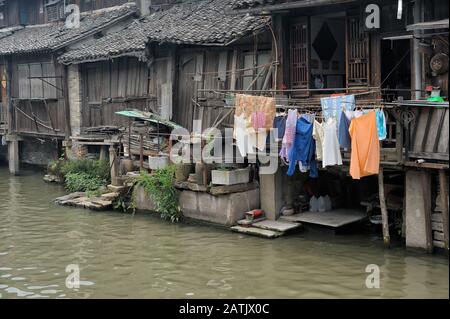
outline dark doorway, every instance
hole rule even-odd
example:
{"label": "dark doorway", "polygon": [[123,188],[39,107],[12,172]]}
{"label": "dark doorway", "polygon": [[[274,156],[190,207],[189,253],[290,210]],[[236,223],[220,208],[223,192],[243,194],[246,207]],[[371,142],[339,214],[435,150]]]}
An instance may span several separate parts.
{"label": "dark doorway", "polygon": [[410,39],[403,39],[401,40],[383,40],[381,44],[381,78],[382,88],[386,90],[384,96],[385,100],[390,101],[395,100],[400,97],[406,100],[411,99],[411,75],[410,46]]}

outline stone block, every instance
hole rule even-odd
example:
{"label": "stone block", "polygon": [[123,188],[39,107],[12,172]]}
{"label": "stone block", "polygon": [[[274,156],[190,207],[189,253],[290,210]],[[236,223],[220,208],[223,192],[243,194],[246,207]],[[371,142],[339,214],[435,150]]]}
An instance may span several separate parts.
{"label": "stone block", "polygon": [[431,228],[431,177],[430,172],[410,170],[406,172],[406,227],[406,246],[412,248],[419,248],[431,251],[433,246]]}
{"label": "stone block", "polygon": [[258,189],[237,193],[215,196],[204,192],[181,191],[179,199],[181,208],[184,216],[190,218],[213,223],[228,226],[235,225],[237,222],[245,217],[245,212],[254,209],[259,208],[259,189]]}

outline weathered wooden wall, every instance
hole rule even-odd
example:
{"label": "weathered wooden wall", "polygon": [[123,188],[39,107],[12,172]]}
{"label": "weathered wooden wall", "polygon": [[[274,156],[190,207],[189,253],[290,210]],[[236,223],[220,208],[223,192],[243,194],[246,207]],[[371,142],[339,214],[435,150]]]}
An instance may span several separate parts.
{"label": "weathered wooden wall", "polygon": [[[63,66],[55,62],[54,57],[50,55],[44,55],[21,56],[12,57],[11,92],[12,101],[15,108],[15,131],[21,133],[35,133],[57,135],[64,135],[66,127],[63,87]],[[44,78],[45,81],[35,78],[30,80],[29,77],[45,77],[50,75],[50,78]],[[52,84],[44,83],[46,81]]]}
{"label": "weathered wooden wall", "polygon": [[154,99],[149,95],[148,82],[148,68],[146,63],[140,62],[135,58],[122,57],[113,61],[108,61],[83,64],[81,70],[83,87],[82,98],[83,103],[82,110],[82,127],[88,127],[106,125],[115,125],[119,126],[126,123],[126,118],[116,115],[114,112],[128,108],[143,109]]}
{"label": "weathered wooden wall", "polygon": [[0,125],[5,124],[7,121],[7,105],[8,105],[7,101],[6,80],[6,67],[4,64],[0,64]]}
{"label": "weathered wooden wall", "polygon": [[[256,64],[271,62],[270,53],[270,44],[261,45],[254,62],[249,60],[249,54],[253,54],[253,47],[247,44],[222,48],[202,47],[184,47],[176,51],[167,51],[166,58],[156,59],[153,69],[167,69],[166,64],[175,63],[175,69],[172,75],[173,98],[172,119],[189,130],[193,130],[193,120],[201,120],[201,126],[203,130],[211,126],[219,118],[223,117],[229,110],[222,108],[225,104],[225,95],[216,94],[218,90],[243,90],[248,89],[248,85],[257,75],[259,69],[243,71],[242,69],[251,68]],[[259,80],[254,82],[250,89],[261,89],[264,83],[264,78],[268,72],[268,67]],[[168,81],[170,74],[161,78],[156,71],[155,75],[156,87],[161,86],[160,82]],[[227,125],[232,123],[233,118],[231,114],[221,123]],[[160,91],[155,91],[159,101]],[[265,59],[259,58],[263,55]]]}

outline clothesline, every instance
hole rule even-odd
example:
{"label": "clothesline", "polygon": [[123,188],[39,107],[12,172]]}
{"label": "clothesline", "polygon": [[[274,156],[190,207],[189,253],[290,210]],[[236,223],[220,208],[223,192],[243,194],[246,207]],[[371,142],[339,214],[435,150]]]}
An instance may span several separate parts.
{"label": "clothesline", "polygon": [[[297,165],[302,173],[309,172],[311,178],[318,177],[317,162],[321,160],[323,168],[330,166],[342,165],[341,149],[347,150],[351,148],[351,156],[350,174],[355,179],[371,175],[378,174],[380,158],[380,149],[379,140],[386,139],[386,120],[384,112],[379,108],[372,107],[373,111],[364,111],[355,107],[355,99],[353,95],[331,97],[322,99],[321,111],[304,108],[300,113],[296,108],[288,107],[288,111],[283,114],[277,113],[275,99],[271,97],[244,95],[238,95],[235,100],[236,114],[234,118],[234,124],[236,144],[243,158],[254,149],[262,151],[266,148],[268,137],[268,128],[277,128],[278,135],[277,139],[282,141],[282,147],[279,155],[282,160],[289,165],[288,176],[293,175]],[[342,105],[341,101],[352,102]],[[324,119],[319,122],[320,118]]]}

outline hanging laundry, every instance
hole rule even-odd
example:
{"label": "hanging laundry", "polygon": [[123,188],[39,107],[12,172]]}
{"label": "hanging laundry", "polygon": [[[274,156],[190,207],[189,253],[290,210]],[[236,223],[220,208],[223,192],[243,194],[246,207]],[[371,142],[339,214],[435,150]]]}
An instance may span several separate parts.
{"label": "hanging laundry", "polygon": [[350,173],[353,179],[359,179],[366,176],[374,175],[379,173],[380,157],[380,149],[378,137],[376,118],[376,113],[373,111],[352,120],[349,130],[352,141],[352,147],[350,169]]}
{"label": "hanging laundry", "polygon": [[356,104],[354,95],[342,95],[340,96],[336,96],[321,98],[321,102],[322,112],[325,121],[331,118],[335,118],[337,121],[339,126],[341,111],[354,111]]}
{"label": "hanging laundry", "polygon": [[272,127],[275,115],[276,109],[275,99],[270,97],[236,94],[235,103],[235,117],[234,132],[236,143],[241,154],[244,158],[250,152],[256,151],[254,149],[264,150],[266,145],[267,133]]}
{"label": "hanging laundry", "polygon": [[338,139],[340,147],[346,149],[350,149],[351,145],[351,140],[349,132],[350,121],[347,116],[345,112],[341,112],[341,115],[339,124],[338,135]]}
{"label": "hanging laundry", "polygon": [[285,132],[282,143],[282,147],[279,154],[279,155],[283,161],[288,162],[288,156],[294,142],[296,131],[297,121],[298,117],[298,113],[296,109],[293,109],[288,111],[288,116],[287,116]]}
{"label": "hanging laundry", "polygon": [[239,94],[236,94],[236,98],[235,101],[236,105],[235,114],[238,116],[244,114],[245,118],[251,122],[252,114],[255,113],[259,114],[263,113],[265,118],[264,121],[264,127],[268,130],[272,129],[273,122],[274,116],[275,118],[276,108],[275,99],[270,97]]}
{"label": "hanging laundry", "polygon": [[277,134],[276,136],[277,140],[282,140],[284,136],[286,127],[286,117],[284,116],[278,116],[274,118],[273,128],[277,129]]}
{"label": "hanging laundry", "polygon": [[234,116],[234,137],[236,141],[236,144],[240,153],[242,157],[246,157],[248,152],[247,149],[248,149],[247,144],[247,125],[244,114],[239,115],[241,116]]}
{"label": "hanging laundry", "polygon": [[305,171],[307,168],[310,172],[310,177],[314,178],[318,177],[317,164],[315,158],[315,141],[312,136],[313,128],[313,123],[309,121],[306,117],[301,116],[297,121],[296,129],[296,133],[295,137],[294,142],[288,156],[289,160],[288,176],[292,176],[294,174],[296,166],[298,162],[301,171]]}
{"label": "hanging laundry", "polygon": [[247,134],[248,145],[247,152],[253,153],[257,150],[261,151],[265,151],[266,145],[268,133],[266,129],[262,128],[255,130],[252,128],[247,128]]}
{"label": "hanging laundry", "polygon": [[258,111],[257,112],[253,112],[251,115],[251,119],[252,125],[255,130],[258,130],[262,128],[265,128],[265,116],[264,112]]}
{"label": "hanging laundry", "polygon": [[353,118],[358,118],[362,116],[363,114],[364,116],[364,112],[360,110],[355,110],[353,113]]}
{"label": "hanging laundry", "polygon": [[383,140],[385,140],[387,136],[386,124],[386,120],[385,116],[384,111],[380,110],[377,110],[376,113],[377,129],[378,133],[378,137],[380,141]]}
{"label": "hanging laundry", "polygon": [[342,165],[342,159],[337,134],[337,121],[333,118],[329,118],[326,122],[322,124],[323,129],[324,133],[323,145],[322,164],[323,169],[328,166]]}
{"label": "hanging laundry", "polygon": [[323,159],[323,144],[324,134],[322,124],[316,120],[314,121],[313,134],[313,138],[315,139],[316,143],[316,159],[320,161]]}

